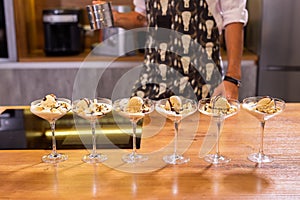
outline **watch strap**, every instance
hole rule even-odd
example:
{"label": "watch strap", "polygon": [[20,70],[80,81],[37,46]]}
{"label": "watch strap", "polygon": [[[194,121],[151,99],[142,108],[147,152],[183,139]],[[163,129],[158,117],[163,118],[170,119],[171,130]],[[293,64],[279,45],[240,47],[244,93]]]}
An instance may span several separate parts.
{"label": "watch strap", "polygon": [[225,75],[224,80],[225,81],[226,81],[230,82],[234,84],[238,87],[242,86],[241,85],[241,81],[232,77],[228,76]]}

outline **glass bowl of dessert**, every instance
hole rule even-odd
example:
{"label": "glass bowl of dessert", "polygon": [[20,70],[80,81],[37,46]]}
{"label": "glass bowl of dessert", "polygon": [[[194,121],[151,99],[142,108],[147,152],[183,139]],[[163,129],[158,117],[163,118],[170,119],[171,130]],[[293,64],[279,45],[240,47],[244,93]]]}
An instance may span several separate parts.
{"label": "glass bowl of dessert", "polygon": [[213,96],[215,97],[201,99],[198,103],[198,109],[201,113],[205,115],[210,116],[213,123],[212,126],[216,125],[217,126],[215,147],[216,151],[215,153],[206,155],[204,158],[205,161],[212,164],[219,164],[226,163],[230,162],[230,158],[227,157],[223,155],[221,155],[219,148],[219,143],[221,132],[221,128],[225,119],[234,115],[238,112],[240,108],[240,104],[237,100],[229,99],[224,98],[226,97],[218,96]]}
{"label": "glass bowl of dessert", "polygon": [[43,162],[52,163],[56,163],[61,162],[67,160],[68,156],[62,153],[58,153],[56,147],[55,131],[55,127],[56,121],[68,113],[71,109],[71,101],[68,99],[62,98],[58,98],[53,94],[47,94],[43,99],[39,99],[32,102],[30,107],[30,111],[35,115],[49,122],[52,134],[52,151],[50,154],[42,156],[42,160]]}
{"label": "glass bowl of dessert", "polygon": [[177,145],[178,143],[179,126],[182,120],[187,117],[191,115],[197,111],[197,102],[194,100],[186,98],[179,96],[174,95],[168,98],[160,100],[156,103],[155,108],[158,113],[172,121],[174,124],[174,148],[173,153],[169,155],[165,155],[163,158],[164,161],[169,164],[181,164],[189,162],[190,158],[182,155],[178,153]]}
{"label": "glass bowl of dessert", "polygon": [[91,99],[87,98],[81,98],[83,99],[73,101],[72,105],[72,109],[74,113],[80,117],[89,121],[92,133],[92,152],[86,155],[82,158],[83,161],[87,163],[99,163],[104,161],[107,160],[107,156],[105,154],[99,153],[97,152],[96,139],[96,135],[95,131],[96,127],[96,123],[99,119],[103,117],[112,110],[112,102],[110,99],[104,98],[95,98]]}
{"label": "glass bowl of dessert", "polygon": [[272,156],[269,156],[264,153],[264,130],[266,121],[275,116],[283,112],[285,108],[285,101],[281,99],[267,96],[258,96],[254,97],[250,97],[246,98],[242,101],[242,108],[252,115],[253,116],[259,121],[261,129],[260,144],[259,149],[257,153],[250,154],[248,157],[249,160],[256,163],[264,163],[271,162],[274,160]]}
{"label": "glass bowl of dessert", "polygon": [[133,147],[132,152],[123,156],[122,155],[122,160],[127,163],[137,163],[146,161],[149,158],[145,155],[139,154],[137,153],[136,142],[136,132],[137,122],[145,117],[145,115],[150,114],[154,109],[154,103],[153,101],[149,99],[143,98],[136,96],[134,96],[130,98],[122,98],[115,101],[114,100],[113,106],[113,110],[120,114],[122,116],[129,119],[131,123],[132,127],[132,141]]}

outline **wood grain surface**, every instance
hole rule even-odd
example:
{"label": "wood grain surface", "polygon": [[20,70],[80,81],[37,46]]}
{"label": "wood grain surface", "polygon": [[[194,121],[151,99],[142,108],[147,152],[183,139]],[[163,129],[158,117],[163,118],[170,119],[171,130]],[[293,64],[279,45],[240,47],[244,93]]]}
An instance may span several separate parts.
{"label": "wood grain surface", "polygon": [[288,103],[285,112],[267,121],[265,131],[265,153],[274,156],[274,162],[266,164],[258,165],[247,160],[247,155],[258,150],[259,142],[259,126],[258,121],[243,110],[233,117],[226,119],[220,140],[220,149],[221,153],[231,158],[231,162],[227,164],[214,166],[207,163],[198,156],[209,125],[210,119],[197,112],[191,116],[183,120],[179,132],[179,148],[185,156],[190,156],[190,162],[180,165],[167,165],[162,162],[162,157],[166,154],[172,152],[173,140],[173,126],[171,122],[163,118],[154,112],[144,120],[144,125],[142,145],[138,152],[147,154],[150,159],[142,164],[134,165],[124,165],[120,157],[126,150],[98,150],[108,155],[108,160],[101,164],[85,164],[80,159],[88,150],[58,150],[69,155],[69,160],[56,165],[41,163],[41,156],[50,151],[44,150],[0,150],[0,199],[203,199],[300,199],[300,103]]}

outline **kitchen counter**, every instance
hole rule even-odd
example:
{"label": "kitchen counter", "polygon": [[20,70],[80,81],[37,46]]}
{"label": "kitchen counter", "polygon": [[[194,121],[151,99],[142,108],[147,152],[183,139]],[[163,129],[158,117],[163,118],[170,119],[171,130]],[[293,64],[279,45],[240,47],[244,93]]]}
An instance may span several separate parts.
{"label": "kitchen counter", "polygon": [[[24,58],[19,62],[0,62],[0,80],[4,83],[0,89],[0,105],[27,105],[34,100],[49,93],[53,93],[61,97],[72,98],[74,85],[78,77],[79,72],[86,74],[86,80],[91,80],[91,77],[100,77],[97,79],[99,88],[96,89],[97,94],[103,97],[111,98],[114,91],[124,97],[131,96],[130,88],[132,88],[136,80],[138,80],[143,60],[143,54],[132,56],[121,57],[93,56],[85,57],[90,52],[85,52],[79,56],[61,57],[46,57],[41,53],[26,59]],[[256,91],[257,65],[257,55],[245,50],[242,62],[242,85],[240,88],[240,100],[246,97],[255,95]],[[225,70],[227,65],[226,54],[223,52],[223,62]],[[90,62],[82,62],[83,60]],[[126,80],[126,82],[120,82]]]}
{"label": "kitchen counter", "polygon": [[[81,67],[83,62],[89,61],[98,63],[97,68],[112,67],[121,67],[125,68],[132,67],[132,63],[137,65],[143,62],[143,54],[139,53],[135,55],[127,56],[102,56],[94,55],[89,51],[87,50],[82,53],[78,55],[72,56],[66,56],[58,57],[60,56],[53,57],[49,56],[45,56],[43,52],[39,52],[31,56],[20,58],[18,62],[4,62],[0,63],[0,70],[3,69],[49,69],[53,68],[55,69],[59,68],[63,69],[68,68],[73,68],[77,69]],[[258,59],[257,55],[245,49],[243,54],[242,61],[243,63],[256,65]],[[222,59],[227,66],[227,56],[226,51],[223,50],[221,51]]]}
{"label": "kitchen counter", "polygon": [[120,157],[126,150],[117,153],[116,150],[100,149],[99,151],[108,154],[108,159],[105,163],[96,165],[83,163],[80,158],[88,152],[84,150],[57,150],[69,155],[69,160],[56,165],[41,163],[41,156],[50,150],[0,150],[0,159],[0,199],[203,199],[300,199],[300,193],[300,111],[300,103],[288,103],[283,113],[267,121],[265,129],[265,153],[272,155],[275,159],[273,163],[258,165],[247,160],[247,155],[258,150],[259,142],[259,124],[257,120],[242,110],[236,115],[226,119],[220,141],[220,149],[221,153],[231,158],[231,163],[215,166],[207,163],[198,155],[208,127],[210,118],[198,113],[198,112],[182,121],[179,134],[179,148],[188,137],[190,142],[183,155],[190,157],[190,162],[180,165],[163,165],[162,156],[172,151],[172,147],[173,131],[172,123],[164,119],[155,112],[144,120],[142,145],[138,152],[149,154],[149,160],[140,165],[134,166],[127,166],[122,163]]}
{"label": "kitchen counter", "polygon": [[[16,62],[1,63],[0,69],[3,68],[13,67],[16,66],[17,68],[17,63],[18,63],[22,64],[26,66],[26,63],[40,63],[40,64],[44,62],[53,63],[60,63],[58,62],[69,63],[67,62],[74,63],[78,62],[80,63],[86,60],[92,61],[105,62],[113,60],[115,61],[122,62],[142,62],[143,60],[143,53],[137,53],[136,55],[126,56],[119,56],[121,57],[113,56],[103,56],[93,55],[91,51],[89,50],[85,50],[84,52],[78,55],[70,56],[61,56],[63,57],[56,56],[50,57],[52,56],[45,56],[45,54],[41,51],[27,57],[20,58],[18,62]],[[244,49],[242,61],[253,61],[257,63],[258,59],[257,55],[251,52],[246,49]],[[227,54],[225,50],[221,50],[222,59],[227,62]]]}

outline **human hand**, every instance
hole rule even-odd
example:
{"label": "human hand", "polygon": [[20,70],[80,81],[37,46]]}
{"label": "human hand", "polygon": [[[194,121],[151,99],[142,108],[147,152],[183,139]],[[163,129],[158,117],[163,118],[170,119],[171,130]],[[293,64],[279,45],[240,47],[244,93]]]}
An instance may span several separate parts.
{"label": "human hand", "polygon": [[216,96],[221,95],[227,98],[228,99],[233,99],[238,100],[239,90],[239,89],[236,85],[232,83],[227,81],[224,81],[216,87],[214,91],[212,96]]}
{"label": "human hand", "polygon": [[98,4],[103,4],[107,2],[105,1],[92,1],[92,4],[95,4],[93,5]]}
{"label": "human hand", "polygon": [[227,81],[223,81],[225,89],[225,97],[229,99],[233,99],[238,100],[239,93],[239,89],[238,86],[232,83]]}

